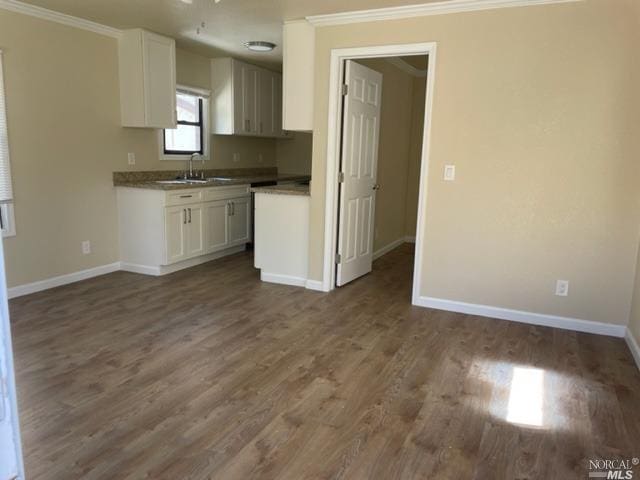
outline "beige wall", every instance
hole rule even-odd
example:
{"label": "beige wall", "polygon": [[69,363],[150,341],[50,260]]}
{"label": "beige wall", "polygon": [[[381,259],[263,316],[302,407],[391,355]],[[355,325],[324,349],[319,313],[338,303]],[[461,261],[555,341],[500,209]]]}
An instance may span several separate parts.
{"label": "beige wall", "polygon": [[[112,170],[126,163],[127,151],[135,151],[141,161],[149,161],[156,153],[154,132],[147,130],[121,129],[119,123],[116,41],[107,37],[5,11],[0,11],[0,46],[5,52],[5,75],[9,137],[14,187],[17,236],[5,240],[8,283],[12,286],[118,261],[118,233],[116,229],[116,202],[111,180]],[[91,240],[93,253],[85,256],[80,253],[82,240]]]}
{"label": "beige wall", "polygon": [[276,160],[278,171],[282,173],[309,175],[311,174],[312,148],[313,137],[311,133],[303,132],[290,132],[291,138],[276,140]]}
{"label": "beige wall", "polygon": [[[310,245],[310,278],[322,279],[325,182],[328,103],[329,56],[331,48],[434,41],[438,43],[427,204],[426,228],[421,295],[616,324],[628,323],[639,231],[637,175],[638,141],[638,78],[628,59],[638,54],[628,0],[589,0],[577,3],[505,9],[362,24],[318,28],[316,34],[314,145]],[[570,294],[567,298],[553,296],[556,278],[571,280]],[[442,168],[451,162],[457,166],[457,182],[442,182]]]}
{"label": "beige wall", "polygon": [[[120,170],[159,170],[184,168],[184,162],[160,161],[157,130],[120,128],[117,58],[117,41],[112,38],[0,9],[0,46],[4,51],[9,133],[15,197],[17,236],[5,240],[8,283],[11,287],[112,263],[119,260],[115,193],[112,183],[112,172]],[[276,140],[213,136],[212,141],[212,161],[208,162],[208,168],[235,168],[276,166]],[[178,83],[209,89],[210,72],[208,59],[179,49],[177,55]],[[91,255],[81,255],[82,240],[91,240]],[[135,166],[128,166],[127,152],[135,152],[137,159]],[[240,152],[240,162],[234,162],[232,155]]]}

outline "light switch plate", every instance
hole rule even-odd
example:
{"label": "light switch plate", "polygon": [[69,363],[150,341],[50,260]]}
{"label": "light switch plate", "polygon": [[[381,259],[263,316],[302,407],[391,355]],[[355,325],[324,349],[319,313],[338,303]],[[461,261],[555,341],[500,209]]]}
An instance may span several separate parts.
{"label": "light switch plate", "polygon": [[445,165],[444,172],[444,180],[447,181],[454,181],[455,179],[455,165]]}
{"label": "light switch plate", "polygon": [[130,153],[132,152],[128,153],[128,164],[131,165],[135,165],[136,162],[136,158],[135,153]]}
{"label": "light switch plate", "polygon": [[557,280],[556,284],[556,288],[555,295],[557,296],[561,296],[565,297],[568,296],[569,290],[569,281],[567,280]]}

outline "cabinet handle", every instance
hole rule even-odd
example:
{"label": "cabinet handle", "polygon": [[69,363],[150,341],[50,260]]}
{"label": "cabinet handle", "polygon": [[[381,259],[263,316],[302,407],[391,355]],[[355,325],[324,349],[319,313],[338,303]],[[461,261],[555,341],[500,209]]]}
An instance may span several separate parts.
{"label": "cabinet handle", "polygon": [[185,224],[186,226],[187,220],[187,216],[186,209],[183,209],[183,224]]}
{"label": "cabinet handle", "polygon": [[191,198],[194,196],[192,195],[180,195],[180,198]]}
{"label": "cabinet handle", "polygon": [[192,223],[192,217],[191,208],[188,208],[189,216],[189,222],[187,223]]}
{"label": "cabinet handle", "polygon": [[250,119],[247,119],[245,122],[246,127],[245,128],[245,129],[248,133],[251,129],[251,123]]}
{"label": "cabinet handle", "polygon": [[227,205],[227,216],[231,216],[231,202],[228,202]]}
{"label": "cabinet handle", "polygon": [[232,208],[232,215],[235,216],[235,202],[231,202]]}

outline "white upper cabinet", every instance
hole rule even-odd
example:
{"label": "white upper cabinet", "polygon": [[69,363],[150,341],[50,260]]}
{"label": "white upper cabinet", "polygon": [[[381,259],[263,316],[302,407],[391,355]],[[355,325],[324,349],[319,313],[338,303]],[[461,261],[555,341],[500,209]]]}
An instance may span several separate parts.
{"label": "white upper cabinet", "polygon": [[254,66],[234,61],[233,72],[235,99],[235,105],[237,113],[235,127],[236,132],[246,135],[253,135],[260,134],[259,127],[259,113],[260,107],[259,103],[260,95],[260,69]]}
{"label": "white upper cabinet", "polygon": [[283,32],[283,128],[292,131],[313,131],[314,97],[315,28],[305,20],[284,23]]}
{"label": "white upper cabinet", "polygon": [[259,131],[263,134],[270,137],[284,137],[288,135],[283,129],[282,120],[282,76],[280,73],[263,70],[260,84],[261,88],[260,118]]}
{"label": "white upper cabinet", "polygon": [[119,42],[119,60],[120,94],[122,125],[126,127],[176,128],[176,81],[175,40],[140,29],[132,29],[124,32]]}
{"label": "white upper cabinet", "polygon": [[215,134],[257,136],[262,137],[286,137],[282,129],[282,76],[277,73],[230,58],[212,59],[211,133]]}

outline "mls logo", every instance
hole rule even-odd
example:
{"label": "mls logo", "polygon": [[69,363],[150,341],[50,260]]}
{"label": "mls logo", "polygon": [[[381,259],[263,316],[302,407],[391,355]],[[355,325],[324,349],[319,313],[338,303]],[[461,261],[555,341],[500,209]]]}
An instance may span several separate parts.
{"label": "mls logo", "polygon": [[640,463],[640,459],[636,458],[629,460],[604,460],[600,459],[596,460],[589,460],[589,478],[599,478],[615,480],[630,480],[634,479],[634,475],[633,468]]}

